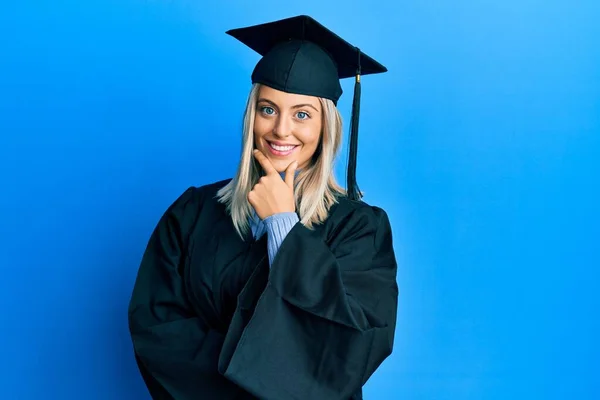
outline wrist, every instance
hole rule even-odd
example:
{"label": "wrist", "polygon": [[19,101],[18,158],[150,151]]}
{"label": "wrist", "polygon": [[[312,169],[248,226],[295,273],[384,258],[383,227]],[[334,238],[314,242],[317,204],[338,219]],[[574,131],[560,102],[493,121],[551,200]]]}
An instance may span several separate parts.
{"label": "wrist", "polygon": [[276,220],[285,219],[294,219],[299,220],[298,216],[295,211],[283,211],[275,213],[274,213],[264,218],[263,220],[267,225],[271,223]]}

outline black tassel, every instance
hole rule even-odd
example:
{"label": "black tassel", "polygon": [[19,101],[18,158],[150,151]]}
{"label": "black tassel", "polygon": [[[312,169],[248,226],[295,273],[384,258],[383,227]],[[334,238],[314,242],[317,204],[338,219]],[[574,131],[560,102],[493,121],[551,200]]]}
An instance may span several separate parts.
{"label": "black tassel", "polygon": [[360,50],[358,50],[358,66],[354,90],[350,128],[350,137],[348,163],[347,178],[347,194],[350,200],[360,200],[362,196],[356,180],[357,157],[358,143],[358,133],[360,109],[361,88],[360,75],[361,71],[360,62]]}

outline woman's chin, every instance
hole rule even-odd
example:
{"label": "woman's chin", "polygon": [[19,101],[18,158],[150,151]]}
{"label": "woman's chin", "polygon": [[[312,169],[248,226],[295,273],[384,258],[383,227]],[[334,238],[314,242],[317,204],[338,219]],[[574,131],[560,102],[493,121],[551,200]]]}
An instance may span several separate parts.
{"label": "woman's chin", "polygon": [[286,171],[287,167],[295,160],[291,157],[281,158],[273,158],[269,156],[267,156],[267,157],[275,169],[280,173]]}
{"label": "woman's chin", "polygon": [[273,163],[273,165],[277,171],[278,172],[280,173],[285,172],[289,165],[292,161],[291,160],[286,162],[281,160],[278,160],[278,162]]}

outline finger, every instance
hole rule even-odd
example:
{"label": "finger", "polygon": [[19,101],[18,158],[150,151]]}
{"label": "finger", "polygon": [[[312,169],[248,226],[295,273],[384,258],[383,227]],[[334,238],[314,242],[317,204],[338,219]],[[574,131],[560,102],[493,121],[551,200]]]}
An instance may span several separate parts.
{"label": "finger", "polygon": [[256,206],[256,193],[253,191],[252,191],[248,193],[247,198],[248,202],[254,207]]}
{"label": "finger", "polygon": [[294,184],[295,173],[298,163],[297,161],[293,161],[287,168],[286,171],[285,178],[285,182],[292,190],[294,186]]}
{"label": "finger", "polygon": [[267,175],[272,175],[277,174],[277,171],[265,155],[257,149],[255,149],[253,153],[255,157],[261,165],[263,169]]}

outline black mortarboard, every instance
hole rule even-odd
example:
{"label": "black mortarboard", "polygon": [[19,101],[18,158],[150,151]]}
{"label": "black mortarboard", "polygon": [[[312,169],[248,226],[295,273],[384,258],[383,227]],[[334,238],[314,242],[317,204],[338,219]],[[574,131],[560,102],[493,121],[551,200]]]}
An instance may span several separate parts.
{"label": "black mortarboard", "polygon": [[319,23],[309,16],[299,16],[248,27],[230,30],[226,32],[260,54],[262,58],[257,64],[252,74],[252,82],[264,84],[275,89],[290,93],[314,96],[330,99],[336,104],[342,93],[340,79],[356,77],[352,110],[350,142],[347,177],[347,189],[349,198],[356,200],[361,197],[356,181],[356,168],[361,87],[360,76],[370,74],[387,72],[385,67]]}

